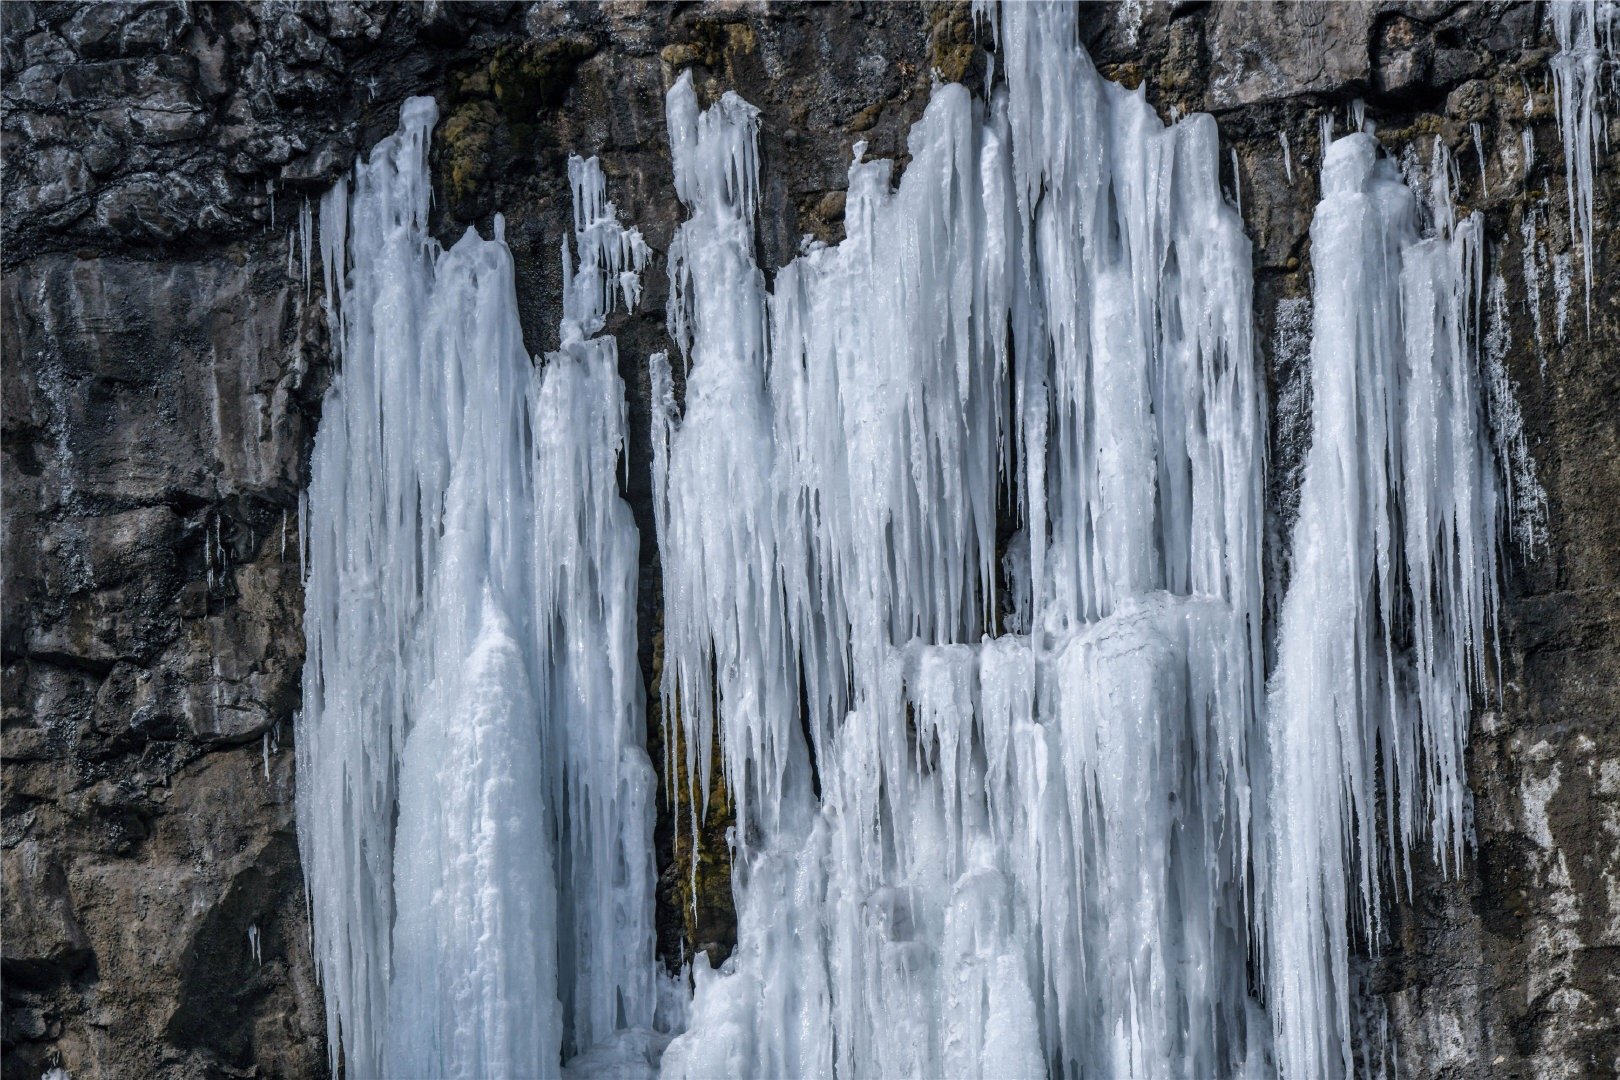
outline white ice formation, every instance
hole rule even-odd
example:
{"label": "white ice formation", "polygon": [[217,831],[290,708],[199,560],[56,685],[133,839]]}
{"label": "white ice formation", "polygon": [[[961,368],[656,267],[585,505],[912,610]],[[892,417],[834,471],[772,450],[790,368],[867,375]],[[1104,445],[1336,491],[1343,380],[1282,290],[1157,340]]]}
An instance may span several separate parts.
{"label": "white ice formation", "polygon": [[1554,80],[1556,113],[1563,148],[1571,238],[1581,244],[1587,316],[1589,323],[1593,277],[1591,264],[1594,216],[1594,170],[1596,158],[1607,146],[1606,116],[1599,107],[1606,78],[1612,80],[1616,51],[1615,28],[1616,15],[1613,0],[1551,0],[1547,7],[1559,48],[1550,62]]}
{"label": "white ice formation", "polygon": [[1471,690],[1482,682],[1485,647],[1495,627],[1497,532],[1502,511],[1484,406],[1479,350],[1483,220],[1477,215],[1456,223],[1450,214],[1449,167],[1436,161],[1435,237],[1420,239],[1416,199],[1372,138],[1359,132],[1334,142],[1327,156],[1313,235],[1312,433],[1292,540],[1293,580],[1283,603],[1266,713],[1269,770],[1263,782],[1268,816],[1263,948],[1278,1071],[1289,1077],[1347,1075],[1351,1069],[1350,933],[1359,929],[1376,937],[1384,887],[1409,890],[1414,852],[1454,870],[1469,834],[1469,802],[1463,763]]}
{"label": "white ice formation", "polygon": [[675,797],[701,807],[714,789],[712,745],[732,796],[738,948],[717,970],[697,956],[685,1031],[668,1044],[652,938],[652,775],[639,739],[644,709],[633,626],[637,536],[615,482],[626,415],[606,309],[636,303],[647,247],[618,224],[593,161],[572,164],[578,272],[565,274],[561,345],[537,377],[520,340],[507,247],[471,234],[443,253],[425,231],[430,101],[407,103],[402,129],[321,206],[322,261],[344,368],[326,403],[309,498],[306,703],[298,738],[300,827],[333,1035],[351,1075],[573,1075],[756,1076],[1342,1076],[1352,1071],[1356,1022],[1349,964],[1356,935],[1376,940],[1386,894],[1411,887],[1414,858],[1454,870],[1470,834],[1463,745],[1496,614],[1496,544],[1506,508],[1494,460],[1523,450],[1486,424],[1482,219],[1454,220],[1451,160],[1438,148],[1422,203],[1366,131],[1324,145],[1323,197],[1312,230],[1315,296],[1290,308],[1309,361],[1309,436],[1275,641],[1263,639],[1265,406],[1252,324],[1251,243],[1221,189],[1220,140],[1208,115],[1164,125],[1143,96],[1101,79],[1079,45],[1073,4],[986,7],[1001,75],[988,102],[941,84],[911,134],[904,177],[854,148],[841,244],[810,243],[768,285],[754,258],[759,112],[730,92],[702,110],[688,74],[666,96],[676,190],[689,215],[670,244],[668,328],[686,376],[680,405],[670,360],[651,357],[653,505],[664,584],[663,710]]}
{"label": "white ice formation", "polygon": [[427,138],[437,114],[431,98],[405,103],[400,126],[320,206],[323,275],[342,368],[325,402],[308,496],[305,703],[298,731],[299,826],[333,1051],[350,1077],[555,1075],[561,1057],[652,1028],[657,997],[652,920],[654,774],[643,747],[645,697],[634,650],[638,532],[617,489],[626,413],[614,339],[595,336],[616,299],[633,305],[649,252],[637,232],[619,227],[596,160],[571,162],[579,269],[568,267],[560,349],[537,371],[520,338],[511,258],[498,216],[491,241],[471,231],[446,252],[428,236]]}
{"label": "white ice formation", "polygon": [[1479,367],[1480,220],[1451,221],[1449,185],[1429,195],[1436,236],[1420,238],[1416,201],[1366,133],[1333,144],[1317,226],[1312,432],[1274,676],[1263,686],[1260,633],[1263,408],[1250,332],[1250,244],[1221,193],[1215,124],[1201,115],[1165,129],[1144,99],[1096,76],[1066,8],[1008,4],[995,14],[1005,83],[987,105],[940,86],[910,139],[911,164],[896,188],[883,161],[851,165],[844,242],[809,248],[766,288],[752,258],[757,113],[733,95],[701,113],[688,80],[668,94],[678,192],[691,213],[671,248],[671,331],[690,370],[684,416],[655,419],[661,552],[666,580],[666,714],[686,726],[688,797],[706,799],[712,736],[737,799],[738,951],[716,974],[699,962],[690,1026],[665,1055],[664,1075],[1227,1075],[1251,1070],[1317,1077],[1351,1069],[1350,933],[1373,932],[1386,884],[1406,885],[1414,849],[1454,866],[1468,829],[1461,745],[1493,615],[1498,498]]}

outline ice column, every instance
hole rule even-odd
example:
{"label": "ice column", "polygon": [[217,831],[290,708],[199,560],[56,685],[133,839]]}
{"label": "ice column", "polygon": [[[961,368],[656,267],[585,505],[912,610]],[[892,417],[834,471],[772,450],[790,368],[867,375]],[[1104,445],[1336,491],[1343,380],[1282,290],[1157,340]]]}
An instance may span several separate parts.
{"label": "ice column", "polygon": [[651,1029],[655,994],[653,771],[644,748],[645,699],[636,652],[635,604],[640,539],[617,483],[627,424],[615,338],[595,335],[614,306],[633,307],[639,296],[639,274],[651,255],[637,230],[620,227],[596,158],[570,160],[579,261],[576,272],[564,252],[565,294],[560,350],[549,355],[533,403],[534,625],[538,634],[542,741],[554,816],[561,822],[558,857],[560,990],[567,1020],[566,1052],[581,1052],[609,1038],[618,1028]]}
{"label": "ice column", "polygon": [[1498,496],[1479,373],[1482,219],[1452,223],[1445,159],[1437,160],[1436,237],[1419,239],[1415,199],[1370,135],[1354,134],[1333,143],[1325,159],[1322,200],[1312,226],[1315,325],[1312,352],[1312,436],[1292,540],[1293,578],[1282,608],[1269,703],[1271,829],[1265,948],[1278,1069],[1289,1077],[1346,1075],[1352,1067],[1349,933],[1356,927],[1376,936],[1384,881],[1410,888],[1410,855],[1425,842],[1442,868],[1456,867],[1467,837],[1469,804],[1463,762],[1471,689],[1480,683],[1486,637],[1495,629]]}
{"label": "ice column", "polygon": [[684,416],[655,419],[660,538],[666,576],[666,715],[686,736],[688,786],[705,790],[705,749],[716,736],[738,805],[738,952],[716,973],[699,960],[691,1026],[664,1057],[664,1075],[965,1075],[1227,1073],[1262,1058],[1268,1030],[1244,980],[1250,940],[1251,779],[1258,723],[1260,404],[1249,324],[1249,245],[1218,187],[1218,144],[1207,116],[1165,129],[1142,96],[1101,81],[1078,45],[1072,10],[1015,6],[1000,15],[1009,86],[988,104],[941,85],[909,138],[910,164],[897,187],[886,161],[851,164],[843,243],[810,246],[765,289],[751,255],[756,114],[732,95],[702,113],[686,79],[667,98],[678,190],[691,212],[672,249],[673,332],[691,366]]}
{"label": "ice column", "polygon": [[400,127],[320,207],[323,275],[342,368],[325,402],[309,490],[305,705],[298,729],[299,827],[334,1057],[350,1076],[556,1075],[567,1055],[653,1024],[651,772],[640,738],[644,714],[634,630],[636,531],[616,485],[626,417],[612,338],[594,337],[616,296],[633,304],[648,253],[637,232],[619,228],[595,162],[572,162],[580,268],[568,278],[561,345],[539,377],[520,337],[512,263],[497,216],[493,240],[470,231],[447,252],[429,237],[426,144],[436,113],[430,98],[405,104]]}
{"label": "ice column", "polygon": [[1552,0],[1547,7],[1559,48],[1550,61],[1554,79],[1556,113],[1563,146],[1571,235],[1581,240],[1587,314],[1591,318],[1594,165],[1598,154],[1607,144],[1604,117],[1598,106],[1605,66],[1614,57],[1613,4],[1604,0]]}
{"label": "ice column", "polygon": [[[304,870],[314,909],[316,962],[326,991],[329,1045],[335,1071],[340,1054],[355,1075],[377,1075],[385,1062],[393,916],[393,825],[408,698],[415,690],[404,660],[415,639],[414,617],[426,589],[415,526],[420,512],[414,462],[408,454],[419,422],[415,390],[422,314],[433,274],[425,239],[429,198],[425,154],[436,111],[429,99],[412,99],[402,110],[400,132],[382,141],[355,171],[353,199],[342,182],[322,199],[320,240],[328,310],[345,367],[328,395],[312,462],[306,544],[304,708],[297,730],[298,825]],[[386,413],[397,438],[386,440],[381,421]]]}
{"label": "ice column", "polygon": [[669,330],[689,368],[683,423],[659,417],[654,442],[667,447],[666,472],[655,477],[660,498],[660,544],[665,582],[665,711],[686,723],[685,762],[691,797],[705,805],[710,791],[710,754],[717,718],[740,820],[773,819],[796,798],[808,797],[806,756],[798,719],[800,693],[781,580],[787,561],[779,556],[772,476],[776,452],[766,382],[767,311],[763,280],[751,254],[758,185],[757,110],[729,91],[711,110],[699,113],[688,73],[668,95],[668,116],[677,194],[692,213],[673,238],[670,253]]}

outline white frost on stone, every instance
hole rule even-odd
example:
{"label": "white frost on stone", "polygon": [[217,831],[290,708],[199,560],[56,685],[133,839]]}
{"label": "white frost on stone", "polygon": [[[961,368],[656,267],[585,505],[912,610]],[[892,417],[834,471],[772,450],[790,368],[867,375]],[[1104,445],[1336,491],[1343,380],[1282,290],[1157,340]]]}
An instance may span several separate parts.
{"label": "white frost on stone", "polygon": [[1537,466],[1530,451],[1514,382],[1505,365],[1511,343],[1504,277],[1499,273],[1492,275],[1486,296],[1484,353],[1490,424],[1500,470],[1505,483],[1505,513],[1512,537],[1524,553],[1533,553],[1547,542],[1548,498],[1537,476]]}

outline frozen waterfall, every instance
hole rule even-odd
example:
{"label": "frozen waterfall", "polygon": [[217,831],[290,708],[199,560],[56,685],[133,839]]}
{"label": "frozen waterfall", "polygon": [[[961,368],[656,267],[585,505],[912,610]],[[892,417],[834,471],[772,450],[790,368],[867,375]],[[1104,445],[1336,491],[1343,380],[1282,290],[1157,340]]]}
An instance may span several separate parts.
{"label": "frozen waterfall", "polygon": [[503,226],[442,251],[427,232],[429,99],[411,100],[394,134],[320,205],[320,247],[341,371],[325,402],[308,497],[305,707],[298,726],[299,827],[334,1055],[352,1076],[575,1076],[1340,1076],[1352,1072],[1356,1033],[1350,955],[1420,857],[1454,871],[1471,833],[1463,750],[1495,625],[1498,539],[1506,511],[1485,404],[1483,219],[1453,213],[1450,158],[1436,146],[1430,190],[1414,194],[1370,134],[1349,134],[1327,149],[1312,239],[1311,431],[1280,618],[1263,626],[1266,403],[1252,320],[1251,242],[1221,187],[1222,153],[1212,117],[1163,124],[1142,93],[1102,80],[1079,44],[1073,5],[1008,4],[979,11],[998,45],[990,100],[940,84],[911,133],[904,175],[854,147],[841,244],[810,243],[768,283],[754,256],[760,112],[731,92],[702,109],[688,73],[665,99],[676,192],[687,213],[668,250],[670,352],[650,359],[653,506],[664,585],[662,710],[673,798],[703,807],[721,767],[738,816],[732,838],[739,945],[717,969],[695,957],[688,1000],[655,958],[652,829],[657,782],[644,748],[646,708],[635,626],[638,534],[619,492],[627,414],[607,312],[636,305],[652,252],[619,221],[596,161],[572,160],[573,246],[565,242],[560,348],[537,365],[523,347]]}
{"label": "frozen waterfall", "polygon": [[1311,356],[1313,428],[1292,541],[1294,576],[1282,607],[1268,707],[1268,885],[1263,927],[1278,1063],[1283,1076],[1346,1075],[1352,1070],[1349,932],[1376,930],[1385,880],[1410,890],[1410,856],[1423,840],[1442,868],[1459,865],[1470,822],[1463,758],[1472,688],[1481,683],[1485,645],[1496,624],[1496,540],[1501,514],[1489,437],[1483,423],[1479,346],[1483,219],[1451,220],[1449,162],[1437,147],[1434,238],[1419,239],[1417,200],[1370,136],[1356,132],[1332,144],[1324,162],[1321,202],[1312,226],[1315,324]]}
{"label": "frozen waterfall", "polygon": [[644,749],[644,692],[634,649],[638,534],[616,483],[627,421],[614,339],[596,336],[614,303],[635,304],[648,251],[637,232],[619,227],[596,160],[571,162],[578,271],[566,262],[561,345],[538,374],[520,339],[511,256],[502,239],[468,234],[444,252],[427,235],[427,138],[437,114],[430,98],[406,102],[399,130],[322,203],[320,218],[329,312],[343,367],[325,402],[309,488],[305,704],[299,727],[299,824],[335,1065],[340,1046],[348,1076],[551,1076],[563,1055],[637,1038],[655,1054],[662,1042],[651,1032],[659,992],[652,923],[654,775]]}

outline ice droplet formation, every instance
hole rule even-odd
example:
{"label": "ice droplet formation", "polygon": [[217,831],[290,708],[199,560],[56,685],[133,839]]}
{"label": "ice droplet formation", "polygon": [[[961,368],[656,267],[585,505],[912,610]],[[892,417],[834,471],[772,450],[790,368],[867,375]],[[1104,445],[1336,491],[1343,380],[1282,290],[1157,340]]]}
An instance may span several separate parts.
{"label": "ice droplet formation", "polygon": [[618,221],[595,161],[572,161],[574,254],[565,246],[560,348],[536,375],[518,329],[510,256],[499,234],[441,251],[426,233],[428,99],[407,102],[400,127],[319,208],[323,276],[344,368],[327,398],[298,549],[307,552],[305,709],[298,726],[299,825],[334,1051],[351,1075],[580,1076],[1342,1076],[1353,1068],[1352,937],[1376,938],[1386,892],[1410,888],[1415,856],[1454,870],[1470,832],[1462,747],[1496,614],[1496,551],[1505,505],[1492,455],[1528,460],[1521,433],[1491,432],[1484,402],[1504,415],[1497,343],[1485,368],[1482,219],[1454,219],[1451,159],[1438,147],[1421,204],[1368,132],[1324,142],[1322,197],[1311,232],[1315,291],[1288,331],[1309,354],[1309,435],[1270,672],[1262,622],[1265,408],[1252,326],[1250,243],[1221,189],[1222,155],[1210,116],[1163,125],[1143,95],[1100,79],[1079,44],[1072,5],[987,7],[1000,75],[988,102],[942,84],[911,133],[904,177],[854,148],[842,244],[808,243],[768,286],[752,252],[759,188],[758,111],[731,92],[702,110],[688,74],[666,96],[676,191],[689,214],[670,244],[668,328],[687,378],[679,406],[670,359],[651,357],[654,516],[665,588],[663,710],[675,797],[702,806],[713,790],[712,745],[732,797],[738,948],[717,970],[697,956],[690,1002],[674,1007],[653,950],[652,771],[642,747],[643,688],[635,657],[636,530],[617,490],[626,414],[606,312],[637,301],[648,248]]}

